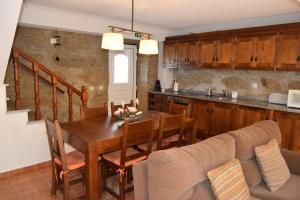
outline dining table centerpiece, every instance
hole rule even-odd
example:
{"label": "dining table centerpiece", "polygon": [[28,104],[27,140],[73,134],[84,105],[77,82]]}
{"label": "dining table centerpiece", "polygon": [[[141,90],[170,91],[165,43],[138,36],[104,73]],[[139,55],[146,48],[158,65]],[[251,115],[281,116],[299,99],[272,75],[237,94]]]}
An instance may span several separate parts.
{"label": "dining table centerpiece", "polygon": [[136,106],[129,106],[125,107],[124,104],[123,100],[122,103],[122,107],[115,111],[114,114],[119,120],[125,120],[134,121],[138,116],[142,114],[142,111],[138,111],[137,107],[139,103],[138,99],[136,99]]}

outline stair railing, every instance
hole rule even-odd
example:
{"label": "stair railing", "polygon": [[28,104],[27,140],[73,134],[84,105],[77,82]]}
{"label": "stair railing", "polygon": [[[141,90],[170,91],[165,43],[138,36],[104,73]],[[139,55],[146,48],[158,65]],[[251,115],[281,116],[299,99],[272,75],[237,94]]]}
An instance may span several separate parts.
{"label": "stair railing", "polygon": [[[31,63],[32,64],[32,68],[34,79],[34,87],[35,115],[35,119],[38,120],[42,117],[41,113],[40,104],[40,91],[39,82],[40,78],[47,81],[51,84],[52,88],[52,100],[53,120],[56,120],[58,116],[57,90],[62,90],[56,86],[59,83],[63,85],[67,88],[68,96],[68,101],[69,121],[73,121],[73,93],[79,96],[81,100],[83,107],[87,107],[88,96],[87,87],[82,85],[81,90],[77,89],[70,84],[62,78],[50,70],[45,66],[41,64],[30,56],[21,50],[13,46],[14,73],[15,89],[15,106],[16,110],[21,109],[20,86],[20,66],[30,68],[22,63],[19,59],[22,58]],[[50,76],[51,80],[50,82],[44,77],[39,74],[39,71],[43,71]]]}

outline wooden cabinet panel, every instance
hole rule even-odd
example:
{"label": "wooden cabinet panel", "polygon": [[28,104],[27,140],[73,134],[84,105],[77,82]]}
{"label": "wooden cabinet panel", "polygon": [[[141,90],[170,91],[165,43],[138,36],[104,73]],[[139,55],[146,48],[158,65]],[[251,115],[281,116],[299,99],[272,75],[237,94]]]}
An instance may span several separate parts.
{"label": "wooden cabinet panel", "polygon": [[159,94],[155,94],[155,99],[154,110],[160,111],[163,112],[168,112],[169,104],[168,100],[168,96],[167,95]]}
{"label": "wooden cabinet panel", "polygon": [[177,50],[177,63],[179,67],[183,67],[181,66],[187,64],[187,57],[188,51],[188,47],[187,43],[178,43]]}
{"label": "wooden cabinet panel", "polygon": [[229,38],[227,39],[222,39],[217,41],[217,53],[216,62],[216,66],[222,68],[233,68],[234,64],[234,62],[236,46],[235,42],[233,38]]}
{"label": "wooden cabinet panel", "polygon": [[285,148],[295,151],[300,152],[300,119],[299,114],[284,112],[278,111],[274,111],[274,120],[278,122],[281,131],[282,137],[282,147]]}
{"label": "wooden cabinet panel", "polygon": [[176,68],[177,66],[177,44],[175,43],[171,43],[169,44],[165,44],[164,47],[164,64],[166,68]]}
{"label": "wooden cabinet panel", "polygon": [[262,36],[256,37],[255,41],[255,52],[254,65],[259,69],[273,69],[274,67],[274,63],[276,44],[276,35],[273,35],[269,36]]}
{"label": "wooden cabinet panel", "polygon": [[201,62],[200,66],[203,67],[211,67],[213,66],[215,62],[216,52],[216,46],[215,41],[211,40],[207,40],[209,41],[201,41],[201,46],[200,44],[201,52],[200,50],[201,56]]}
{"label": "wooden cabinet panel", "polygon": [[187,62],[190,67],[197,67],[199,62],[199,50],[197,42],[191,42],[189,43],[188,44],[188,53]]}
{"label": "wooden cabinet panel", "polygon": [[300,34],[291,32],[292,33],[283,33],[279,35],[277,48],[276,49],[276,53],[277,67],[276,65],[277,70],[300,70]]}
{"label": "wooden cabinet panel", "polygon": [[211,107],[210,126],[210,133],[211,135],[215,135],[223,133],[225,133],[234,129],[234,124],[232,119],[234,119],[235,113],[235,105],[231,104],[223,103],[211,103]]}
{"label": "wooden cabinet panel", "polygon": [[246,106],[237,106],[236,108],[237,110],[235,120],[235,129],[238,129],[243,128],[247,126],[249,126],[257,122],[269,119],[270,115],[270,110],[265,109]]}
{"label": "wooden cabinet panel", "polygon": [[206,134],[210,133],[209,132],[209,119],[210,114],[209,105],[210,103],[207,101],[195,101],[197,102],[192,102],[192,110],[191,117],[197,120],[197,124],[198,132]]}
{"label": "wooden cabinet panel", "polygon": [[254,59],[255,43],[255,39],[252,37],[246,37],[244,38],[239,38],[237,39],[236,50],[236,67],[234,68],[254,68]]}

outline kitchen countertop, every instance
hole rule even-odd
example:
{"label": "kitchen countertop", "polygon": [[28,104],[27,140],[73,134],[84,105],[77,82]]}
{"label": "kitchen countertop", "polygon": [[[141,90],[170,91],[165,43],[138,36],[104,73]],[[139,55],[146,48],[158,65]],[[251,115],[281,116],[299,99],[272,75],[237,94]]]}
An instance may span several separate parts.
{"label": "kitchen countertop", "polygon": [[217,94],[211,97],[207,97],[204,92],[193,92],[181,91],[177,92],[169,91],[161,92],[153,91],[149,91],[149,93],[160,94],[177,97],[187,98],[194,99],[204,100],[218,102],[234,104],[239,105],[249,106],[253,107],[262,108],[287,112],[298,113],[300,114],[300,109],[292,108],[287,107],[286,105],[274,104],[269,103],[265,101],[254,100],[252,99],[247,99],[247,97],[241,97],[237,99],[228,98],[224,97],[223,98],[221,94]]}

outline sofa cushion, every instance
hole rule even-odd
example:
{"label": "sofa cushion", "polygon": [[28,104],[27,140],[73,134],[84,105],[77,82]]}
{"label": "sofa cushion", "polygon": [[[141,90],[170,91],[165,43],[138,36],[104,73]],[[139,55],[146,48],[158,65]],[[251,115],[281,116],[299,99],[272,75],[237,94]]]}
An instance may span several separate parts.
{"label": "sofa cushion", "polygon": [[271,139],[275,138],[280,145],[281,141],[281,135],[279,127],[276,122],[269,120],[265,120],[267,121],[262,121],[247,127],[234,131],[227,133],[235,138],[236,142],[236,158],[240,160],[248,185],[251,189],[262,182],[262,178],[259,171],[258,164],[255,159],[255,155],[254,148],[261,145],[265,144],[271,140]]}
{"label": "sofa cushion", "polygon": [[276,191],[285,184],[285,182],[289,179],[290,175],[290,173],[286,163],[284,159],[281,154],[277,141],[273,138],[268,144],[256,147],[255,150],[256,156],[264,179],[268,187],[272,192]]}
{"label": "sofa cushion", "polygon": [[299,200],[300,196],[300,188],[299,190],[300,182],[300,176],[292,174],[291,175],[289,179],[285,184],[285,185],[275,192],[270,192],[266,186],[267,185],[263,182],[254,188],[250,190],[251,195],[252,195],[258,198],[266,200]]}
{"label": "sofa cushion", "polygon": [[234,159],[235,155],[235,143],[234,138],[226,134],[221,134],[198,143],[180,148],[171,149],[162,151],[158,151],[151,153],[148,159],[149,196],[151,200],[169,199],[167,200],[189,199],[193,198],[194,190],[194,186],[207,180],[207,172],[211,169],[223,164],[227,161]]}
{"label": "sofa cushion", "polygon": [[148,173],[147,160],[144,160],[133,165],[132,169],[133,173],[134,191],[135,200],[147,200],[149,199],[148,182]]}
{"label": "sofa cushion", "polygon": [[236,159],[233,159],[218,167],[209,171],[208,173],[208,177],[210,181],[212,189],[216,198],[216,199],[220,200],[237,199],[243,199],[248,200],[250,197],[249,191],[241,166],[240,162]]}

